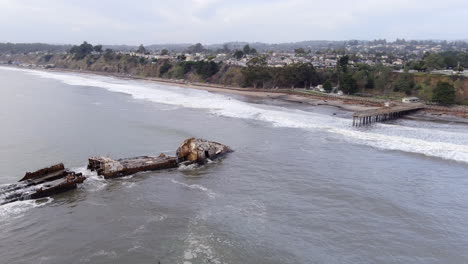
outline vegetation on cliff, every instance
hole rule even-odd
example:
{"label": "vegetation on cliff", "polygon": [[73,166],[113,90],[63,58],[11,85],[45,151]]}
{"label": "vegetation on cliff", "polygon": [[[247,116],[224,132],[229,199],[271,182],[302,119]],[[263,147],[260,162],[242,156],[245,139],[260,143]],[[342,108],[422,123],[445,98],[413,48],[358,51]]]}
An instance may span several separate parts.
{"label": "vegetation on cliff", "polygon": [[[83,57],[83,52],[66,55],[46,55],[40,58],[41,63],[54,63],[56,67],[122,74],[145,77],[154,77],[172,79],[182,79],[192,82],[198,82],[243,87],[249,87],[266,89],[279,88],[308,88],[320,84],[324,84],[324,89],[328,92],[339,89],[348,94],[394,98],[409,96],[417,96],[424,100],[438,102],[445,104],[452,102],[461,103],[466,103],[466,96],[468,92],[468,80],[462,76],[445,76],[422,73],[414,74],[407,71],[398,73],[387,67],[380,65],[372,66],[360,64],[351,67],[343,60],[336,69],[316,69],[309,63],[298,63],[287,65],[283,67],[268,67],[265,63],[265,58],[257,57],[248,62],[247,67],[243,67],[210,61],[185,61],[182,57],[179,61],[150,59],[139,56],[117,53],[109,49],[103,52],[97,52],[89,48],[85,51],[90,53]],[[454,87],[455,95],[454,100],[446,101],[434,97],[434,92],[439,82],[444,82]]]}
{"label": "vegetation on cliff", "polygon": [[454,86],[447,82],[439,82],[433,91],[433,95],[432,100],[441,104],[446,105],[450,105],[455,103],[455,90]]}
{"label": "vegetation on cliff", "polygon": [[[340,90],[347,94],[355,94],[363,96],[383,97],[395,99],[410,95],[419,97],[424,100],[437,102],[442,104],[461,103],[466,103],[468,92],[468,82],[465,77],[459,75],[445,76],[422,73],[409,73],[408,68],[403,72],[395,72],[392,68],[386,67],[380,64],[373,66],[365,64],[350,64],[350,59],[347,55],[340,57],[335,68],[330,69],[316,69],[311,63],[294,63],[280,67],[272,67],[267,64],[265,56],[257,55],[256,51],[247,46],[243,50],[231,51],[235,52],[254,54],[245,67],[216,62],[209,58],[201,61],[186,61],[185,57],[181,56],[176,59],[158,59],[154,56],[146,54],[146,49],[141,45],[136,53],[128,53],[116,52],[110,49],[103,50],[101,45],[94,46],[86,42],[80,45],[71,47],[67,54],[54,53],[43,55],[16,55],[14,59],[25,63],[49,65],[59,68],[63,68],[120,74],[144,77],[154,77],[189,81],[241,87],[250,87],[267,89],[280,88],[308,88],[324,83],[324,91],[329,92]],[[194,52],[205,49],[200,44],[189,47]],[[454,88],[448,90],[446,84]],[[8,61],[13,60],[9,56]]]}
{"label": "vegetation on cliff", "polygon": [[426,53],[422,59],[409,63],[408,66],[411,69],[419,71],[429,71],[436,70],[451,69],[462,72],[464,69],[468,69],[468,53],[464,52],[456,51],[447,51],[439,53]]}

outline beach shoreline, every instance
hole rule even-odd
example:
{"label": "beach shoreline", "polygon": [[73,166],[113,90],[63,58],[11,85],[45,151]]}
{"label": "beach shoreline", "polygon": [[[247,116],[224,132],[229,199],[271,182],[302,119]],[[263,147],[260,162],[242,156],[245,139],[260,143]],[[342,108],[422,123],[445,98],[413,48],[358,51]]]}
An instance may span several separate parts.
{"label": "beach shoreline", "polygon": [[[179,80],[151,77],[135,76],[126,74],[81,70],[68,69],[64,68],[45,69],[39,68],[28,68],[13,66],[5,66],[23,69],[30,69],[48,72],[85,74],[111,77],[129,80],[141,80],[166,85],[199,90],[215,93],[274,100],[306,106],[330,106],[344,111],[355,112],[381,108],[384,100],[379,101],[365,98],[351,98],[347,96],[333,96],[324,94],[310,93],[303,92],[302,89],[293,90],[289,89],[262,89],[233,87],[207,83],[194,83],[183,80]],[[458,122],[468,124],[468,114],[446,111],[440,111],[436,109],[426,109],[419,112],[418,117],[413,119],[430,120],[437,121]]]}
{"label": "beach shoreline", "polygon": [[335,107],[342,110],[353,112],[380,108],[381,106],[375,103],[362,101],[362,102],[351,100],[347,98],[341,98],[337,96],[333,97],[324,95],[323,96],[316,94],[307,94],[287,89],[261,89],[234,87],[205,83],[194,83],[181,80],[166,79],[153,77],[134,76],[122,74],[102,72],[67,69],[37,69],[40,70],[57,72],[89,74],[93,75],[106,76],[130,80],[139,80],[148,81],[160,84],[200,90],[216,93],[250,97],[262,98],[266,99],[279,100],[286,102],[314,106],[328,106]]}

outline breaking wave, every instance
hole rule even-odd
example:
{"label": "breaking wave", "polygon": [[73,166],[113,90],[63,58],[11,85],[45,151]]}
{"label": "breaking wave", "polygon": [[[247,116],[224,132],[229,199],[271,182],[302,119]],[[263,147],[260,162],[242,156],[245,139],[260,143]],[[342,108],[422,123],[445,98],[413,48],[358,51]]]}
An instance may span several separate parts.
{"label": "breaking wave", "polygon": [[17,201],[0,206],[0,222],[4,220],[13,219],[19,218],[23,216],[25,212],[33,208],[41,207],[50,203],[53,201],[53,198],[49,197],[37,200],[31,200]]}
{"label": "breaking wave", "polygon": [[81,167],[73,168],[71,170],[76,172],[77,173],[82,173],[85,177],[86,175],[86,179],[83,183],[82,186],[86,186],[86,189],[92,192],[99,191],[103,190],[108,184],[106,180],[102,177],[97,174],[97,172],[88,170],[86,166]]}
{"label": "breaking wave", "polygon": [[[168,105],[206,110],[213,114],[224,117],[250,119],[266,122],[276,127],[284,127],[326,131],[342,136],[348,141],[387,150],[394,150],[422,154],[428,156],[468,163],[468,138],[467,133],[452,132],[434,129],[422,128],[414,128],[388,124],[376,124],[370,129],[365,130],[353,128],[349,119],[326,116],[320,114],[274,106],[261,105],[244,102],[225,95],[210,93],[206,91],[153,83],[144,81],[125,80],[116,78],[82,74],[60,73],[21,69],[21,70],[39,77],[58,80],[69,85],[95,87],[103,88],[113,92],[125,93],[137,99]],[[1,69],[16,70],[20,69],[0,68]]]}

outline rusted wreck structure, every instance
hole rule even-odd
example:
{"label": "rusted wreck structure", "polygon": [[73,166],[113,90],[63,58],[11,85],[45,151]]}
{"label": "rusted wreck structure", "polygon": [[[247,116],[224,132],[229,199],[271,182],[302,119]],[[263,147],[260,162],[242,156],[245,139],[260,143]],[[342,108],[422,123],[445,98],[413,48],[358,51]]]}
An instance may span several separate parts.
{"label": "rusted wreck structure", "polygon": [[176,153],[177,157],[172,157],[161,154],[156,157],[146,156],[122,159],[115,160],[107,157],[93,157],[89,158],[88,167],[91,171],[96,171],[97,173],[105,178],[115,178],[133,174],[142,171],[151,171],[175,168],[182,164],[186,165],[192,163],[205,164],[209,160],[216,159],[232,151],[230,148],[222,144],[201,139],[190,138],[184,141],[177,150]]}
{"label": "rusted wreck structure", "polygon": [[[88,169],[97,173],[107,179],[125,176],[144,171],[151,171],[175,168],[182,164],[204,164],[209,160],[214,160],[232,151],[228,146],[215,142],[208,141],[201,139],[191,138],[184,141],[176,151],[176,157],[172,157],[161,154],[155,157],[148,156],[144,156],[114,160],[108,157],[92,157],[88,159]],[[20,200],[42,198],[61,193],[77,188],[77,184],[83,183],[86,177],[81,174],[65,169],[63,162],[34,172],[28,172],[18,183],[0,187],[0,204],[3,204]]]}
{"label": "rusted wreck structure", "polygon": [[145,156],[138,157],[114,160],[110,158],[106,157],[93,157],[89,158],[88,169],[92,171],[96,171],[98,175],[100,175],[107,179],[112,178],[120,177],[129,175],[134,174],[141,171],[150,171],[174,168],[178,166],[176,158],[172,157],[168,157],[163,154],[157,157]]}
{"label": "rusted wreck structure", "polygon": [[184,141],[179,147],[176,152],[178,164],[179,163],[189,164],[194,163],[203,164],[207,162],[207,160],[213,160],[218,158],[232,151],[229,147],[219,143],[207,141],[202,139],[191,138]]}
{"label": "rusted wreck structure", "polygon": [[8,203],[20,200],[31,199],[36,199],[46,197],[68,191],[77,188],[77,184],[83,183],[86,178],[81,173],[77,173],[65,169],[63,163],[55,165],[32,172],[27,172],[23,178],[18,183],[5,186],[0,191],[3,196],[3,200],[1,200],[0,204]]}

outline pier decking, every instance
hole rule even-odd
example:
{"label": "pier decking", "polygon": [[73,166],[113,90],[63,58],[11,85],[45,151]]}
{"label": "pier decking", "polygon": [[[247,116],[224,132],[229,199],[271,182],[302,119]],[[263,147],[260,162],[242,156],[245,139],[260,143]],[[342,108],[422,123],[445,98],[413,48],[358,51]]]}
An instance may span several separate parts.
{"label": "pier decking", "polygon": [[381,108],[379,109],[375,109],[357,112],[353,116],[353,126],[364,126],[369,125],[376,122],[381,122],[396,119],[401,117],[405,115],[419,110],[424,109],[424,105],[418,104],[417,105],[401,106],[403,105],[398,106]]}

